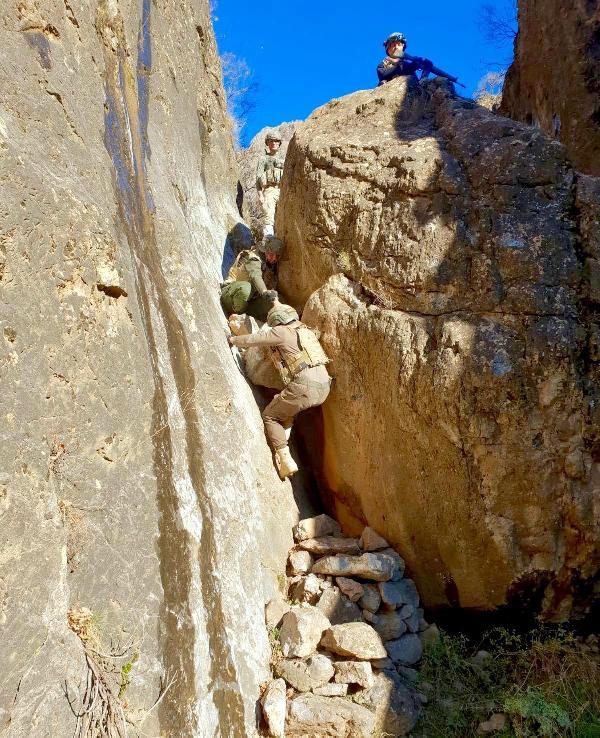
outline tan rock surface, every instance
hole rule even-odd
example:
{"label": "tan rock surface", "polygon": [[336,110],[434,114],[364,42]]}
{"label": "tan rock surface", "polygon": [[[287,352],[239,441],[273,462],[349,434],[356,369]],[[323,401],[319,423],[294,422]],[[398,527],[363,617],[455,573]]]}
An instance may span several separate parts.
{"label": "tan rock surface", "polygon": [[134,714],[155,704],[162,683],[174,682],[142,727],[149,736],[252,735],[260,683],[267,677],[270,652],[264,625],[264,605],[273,595],[291,543],[290,529],[297,519],[291,487],[277,480],[253,395],[237,369],[224,339],[226,323],[217,300],[224,245],[239,218],[235,205],[236,171],[208,2],[159,3],[137,0],[25,0],[2,3],[0,30],[0,290],[2,404],[0,477],[0,620],[4,632],[0,646],[0,733],[8,738],[72,736],[76,720],[63,692],[66,680],[72,697],[86,675],[82,642],[66,625],[70,606],[88,607],[100,623],[104,644],[133,642],[140,655],[133,666],[126,701]]}
{"label": "tan rock surface", "polygon": [[600,487],[597,366],[585,357],[598,354],[598,327],[593,323],[590,303],[583,300],[591,284],[580,283],[585,251],[591,249],[593,187],[586,181],[586,202],[574,198],[574,174],[561,146],[529,128],[449,96],[436,81],[425,85],[426,96],[411,98],[406,81],[400,80],[336,100],[316,111],[297,131],[288,153],[277,222],[287,245],[280,278],[290,300],[304,311],[304,319],[319,330],[335,382],[323,412],[322,445],[312,441],[313,454],[321,453],[321,480],[332,507],[350,535],[359,535],[366,522],[387,539],[404,557],[425,603],[492,609],[507,602],[561,615],[588,600],[599,559],[598,539],[599,511],[593,492]]}
{"label": "tan rock surface", "polygon": [[313,694],[301,694],[288,701],[288,717],[286,721],[286,736],[301,738],[365,738],[372,738],[376,719],[373,711],[342,697],[324,697]]}
{"label": "tan rock surface", "polygon": [[333,626],[325,631],[321,640],[322,647],[340,655],[363,660],[386,658],[386,650],[378,633],[367,623],[359,622],[351,622]]}
{"label": "tan rock surface", "polygon": [[519,0],[519,32],[515,45],[515,58],[507,74],[500,111],[504,114],[539,127],[549,136],[555,137],[565,145],[576,168],[584,173],[600,175],[600,69],[597,40],[600,36],[600,8],[597,3],[589,0]]}

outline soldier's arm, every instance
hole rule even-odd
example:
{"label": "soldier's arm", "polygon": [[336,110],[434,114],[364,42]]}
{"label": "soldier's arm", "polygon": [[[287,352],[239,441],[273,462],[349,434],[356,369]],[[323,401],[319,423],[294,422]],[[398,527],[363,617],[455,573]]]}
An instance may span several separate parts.
{"label": "soldier's arm", "polygon": [[284,343],[277,327],[268,330],[242,336],[233,336],[229,337],[230,344],[241,348],[245,348],[253,346],[276,346]]}
{"label": "soldier's arm", "polygon": [[386,82],[392,79],[397,75],[399,62],[394,63],[386,59],[379,64],[377,68],[377,72],[378,78],[380,82]]}
{"label": "soldier's arm", "polygon": [[262,158],[258,161],[256,177],[256,182],[257,190],[260,192],[266,184],[265,163],[264,158]]}
{"label": "soldier's arm", "polygon": [[260,295],[267,291],[267,287],[264,281],[262,273],[262,263],[259,257],[251,257],[246,262],[244,266],[250,278],[250,282],[254,288]]}

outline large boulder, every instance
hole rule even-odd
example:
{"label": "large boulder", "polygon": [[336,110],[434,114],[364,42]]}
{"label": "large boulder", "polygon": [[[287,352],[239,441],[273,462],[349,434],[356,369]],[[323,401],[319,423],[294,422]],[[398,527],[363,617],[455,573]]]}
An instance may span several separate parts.
{"label": "large boulder", "polygon": [[600,485],[600,406],[597,358],[600,332],[593,318],[597,299],[591,277],[598,273],[592,212],[597,212],[596,189],[586,179],[584,198],[577,196],[580,184],[561,146],[537,131],[454,97],[448,86],[436,80],[420,86],[399,78],[378,89],[358,92],[323,106],[298,128],[288,152],[277,225],[287,244],[280,270],[281,284],[292,304],[304,310],[303,319],[320,331],[335,382],[322,412],[323,428],[308,438],[329,504],[349,535],[359,535],[366,522],[402,554],[426,606],[445,605],[490,609],[513,602],[559,618],[588,602],[599,563],[597,490]]}
{"label": "large boulder", "polygon": [[519,30],[515,45],[515,57],[506,77],[500,110],[504,114],[541,128],[547,135],[555,137],[565,145],[576,168],[589,174],[600,175],[600,56],[598,52],[598,40],[600,36],[600,11],[597,3],[589,0],[519,0]]}
{"label": "large boulder", "polygon": [[[131,720],[142,715],[147,735],[253,735],[260,685],[268,678],[270,651],[264,625],[264,603],[273,597],[282,578],[297,512],[290,484],[278,481],[253,395],[236,366],[225,339],[226,323],[218,301],[225,245],[240,220],[235,201],[237,174],[208,0],[172,4],[135,0],[25,0],[2,4],[0,26],[0,249],[2,416],[0,427],[0,619],[3,635],[0,645],[0,735],[50,737],[74,735],[86,678],[83,633],[68,629],[68,614],[86,607],[97,624],[103,648],[127,651],[110,669],[132,668],[125,696]],[[170,686],[154,711],[161,684]]]}

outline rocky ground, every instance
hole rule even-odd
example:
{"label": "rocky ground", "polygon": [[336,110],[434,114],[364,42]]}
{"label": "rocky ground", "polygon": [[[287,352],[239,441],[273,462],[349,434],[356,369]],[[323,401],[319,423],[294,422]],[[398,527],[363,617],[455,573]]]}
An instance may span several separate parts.
{"label": "rocky ground", "polygon": [[382,735],[404,736],[415,726],[420,704],[426,699],[414,686],[418,674],[414,668],[422,656],[423,644],[438,639],[437,627],[425,622],[414,581],[404,576],[405,562],[373,528],[365,527],[359,539],[342,536],[338,523],[327,515],[302,520],[294,529],[295,544],[288,557],[287,600],[273,600],[267,608],[267,622],[271,629],[274,680],[266,686],[262,699],[263,715],[270,736],[327,736],[345,738],[369,738]]}

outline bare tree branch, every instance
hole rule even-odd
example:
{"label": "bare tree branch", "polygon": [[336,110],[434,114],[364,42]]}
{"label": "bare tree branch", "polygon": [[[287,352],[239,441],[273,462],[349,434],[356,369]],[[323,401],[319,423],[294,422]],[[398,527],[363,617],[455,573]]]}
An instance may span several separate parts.
{"label": "bare tree branch", "polygon": [[221,57],[224,83],[228,110],[233,123],[236,142],[239,147],[243,129],[247,123],[249,117],[257,107],[257,97],[260,87],[257,81],[253,80],[253,74],[247,62],[243,59],[230,52],[225,52]]}

